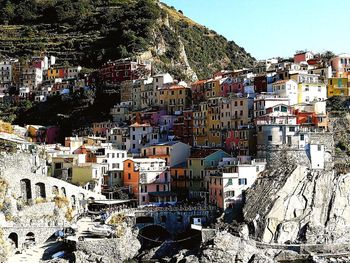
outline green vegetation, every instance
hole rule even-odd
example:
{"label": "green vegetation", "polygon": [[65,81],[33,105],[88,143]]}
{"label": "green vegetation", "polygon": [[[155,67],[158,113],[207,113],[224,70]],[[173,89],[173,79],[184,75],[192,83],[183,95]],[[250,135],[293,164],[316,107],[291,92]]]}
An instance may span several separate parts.
{"label": "green vegetation", "polygon": [[14,123],[19,125],[32,124],[36,124],[46,126],[54,125],[60,127],[60,131],[61,141],[64,142],[64,137],[70,135],[74,129],[89,127],[94,122],[98,122],[107,120],[110,118],[109,113],[110,108],[119,101],[119,97],[117,93],[105,93],[101,91],[96,91],[90,90],[72,93],[71,95],[57,96],[49,97],[47,101],[42,103],[36,103],[31,107],[17,114]]}
{"label": "green vegetation", "polygon": [[[2,15],[0,19],[0,44],[3,48],[0,55],[7,55],[17,57],[23,57],[45,51],[73,64],[80,64],[88,68],[96,68],[106,61],[122,58],[136,56],[145,51],[151,51],[154,56],[155,64],[159,70],[168,70],[179,78],[186,78],[184,62],[179,56],[180,50],[179,39],[183,42],[189,63],[200,78],[208,77],[215,71],[225,68],[235,68],[251,65],[253,61],[252,57],[234,43],[200,25],[186,17],[182,13],[155,0],[79,0],[75,1],[63,0],[0,0],[0,11]],[[158,54],[155,50],[161,37],[165,41],[166,50],[165,54]]]}

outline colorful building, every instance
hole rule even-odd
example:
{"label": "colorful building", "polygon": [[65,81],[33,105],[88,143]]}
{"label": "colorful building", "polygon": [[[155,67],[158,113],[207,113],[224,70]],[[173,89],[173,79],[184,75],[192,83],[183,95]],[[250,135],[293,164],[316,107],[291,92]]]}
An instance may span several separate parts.
{"label": "colorful building", "polygon": [[179,141],[170,141],[162,143],[158,143],[151,145],[146,146],[141,149],[141,157],[156,158],[163,159],[166,161],[166,165],[171,168],[185,162],[190,155],[190,151],[191,147],[189,145]]}
{"label": "colorful building", "polygon": [[208,189],[207,186],[207,182],[205,178],[205,169],[212,167],[216,167],[221,159],[224,157],[229,157],[229,154],[228,154],[222,150],[216,149],[195,149],[191,154],[187,161],[187,174],[189,177],[189,197],[196,199],[203,199],[207,198]]}
{"label": "colorful building", "polygon": [[137,159],[128,159],[124,161],[124,169],[123,176],[124,186],[131,188],[131,192],[138,201],[139,205],[151,203],[160,203],[175,202],[177,199],[175,194],[171,191],[171,179],[170,172],[166,164],[165,160],[161,159],[148,158],[146,159]]}
{"label": "colorful building", "polygon": [[327,93],[327,97],[329,98],[335,96],[349,96],[350,93],[349,92],[350,84],[348,78],[330,78],[329,80],[328,78]]}

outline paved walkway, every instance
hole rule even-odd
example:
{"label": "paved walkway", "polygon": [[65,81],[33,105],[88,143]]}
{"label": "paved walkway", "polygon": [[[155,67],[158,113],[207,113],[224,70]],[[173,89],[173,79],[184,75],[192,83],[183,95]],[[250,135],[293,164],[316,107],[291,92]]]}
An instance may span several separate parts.
{"label": "paved walkway", "polygon": [[35,246],[31,248],[27,249],[22,252],[22,254],[16,254],[12,256],[8,259],[8,263],[37,263],[41,262],[45,251],[53,249],[58,248],[61,244],[55,241],[51,241],[53,242],[48,242],[44,244]]}

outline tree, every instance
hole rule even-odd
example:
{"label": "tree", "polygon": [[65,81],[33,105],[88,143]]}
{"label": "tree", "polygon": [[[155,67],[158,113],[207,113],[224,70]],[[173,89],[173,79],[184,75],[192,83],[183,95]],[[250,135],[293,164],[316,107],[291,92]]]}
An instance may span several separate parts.
{"label": "tree", "polygon": [[330,59],[334,57],[336,55],[331,51],[328,50],[326,51],[321,54],[321,58],[324,58],[329,60]]}

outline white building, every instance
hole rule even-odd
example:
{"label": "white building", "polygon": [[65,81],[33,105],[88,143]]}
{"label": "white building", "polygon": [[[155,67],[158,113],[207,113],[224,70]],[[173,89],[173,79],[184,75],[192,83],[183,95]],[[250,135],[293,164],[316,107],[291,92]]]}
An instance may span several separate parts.
{"label": "white building", "polygon": [[129,151],[130,149],[130,142],[129,127],[125,126],[126,127],[117,127],[110,129],[109,128],[106,132],[107,143],[111,143],[117,148],[123,150]]}
{"label": "white building", "polygon": [[23,69],[22,72],[22,86],[30,88],[31,90],[36,89],[38,85],[42,83],[43,79],[43,72],[41,69],[33,67],[28,67],[30,68]]}
{"label": "white building", "polygon": [[324,145],[318,144],[310,144],[310,150],[311,164],[311,168],[314,169],[324,169],[325,163],[325,150]]}
{"label": "white building", "polygon": [[159,129],[156,129],[149,124],[142,124],[137,123],[130,125],[130,152],[133,153],[140,153],[140,150],[144,145],[149,144],[154,144],[159,142]]}
{"label": "white building", "polygon": [[0,94],[4,94],[9,87],[10,87],[12,80],[12,68],[11,61],[1,61],[0,64]]}
{"label": "white building", "polygon": [[[238,159],[230,157],[232,158],[225,158],[219,163],[219,172],[213,173],[206,177],[209,183],[209,198],[210,203],[216,204],[219,208],[225,209],[232,205],[242,202],[244,192],[253,185],[259,174],[260,173],[265,170],[266,165],[266,161],[262,159],[258,160],[259,159],[243,162],[245,163],[240,163]],[[224,170],[220,171],[220,169],[221,168]]]}
{"label": "white building", "polygon": [[292,105],[297,104],[298,102],[298,85],[296,81],[292,80],[281,80],[276,82],[272,85],[273,89],[273,93],[280,97],[285,97],[289,98],[289,104]]}
{"label": "white building", "polygon": [[288,97],[281,97],[277,95],[273,94],[259,94],[254,100],[254,118],[261,116],[266,114],[266,109],[273,107],[280,104],[290,105]]}

